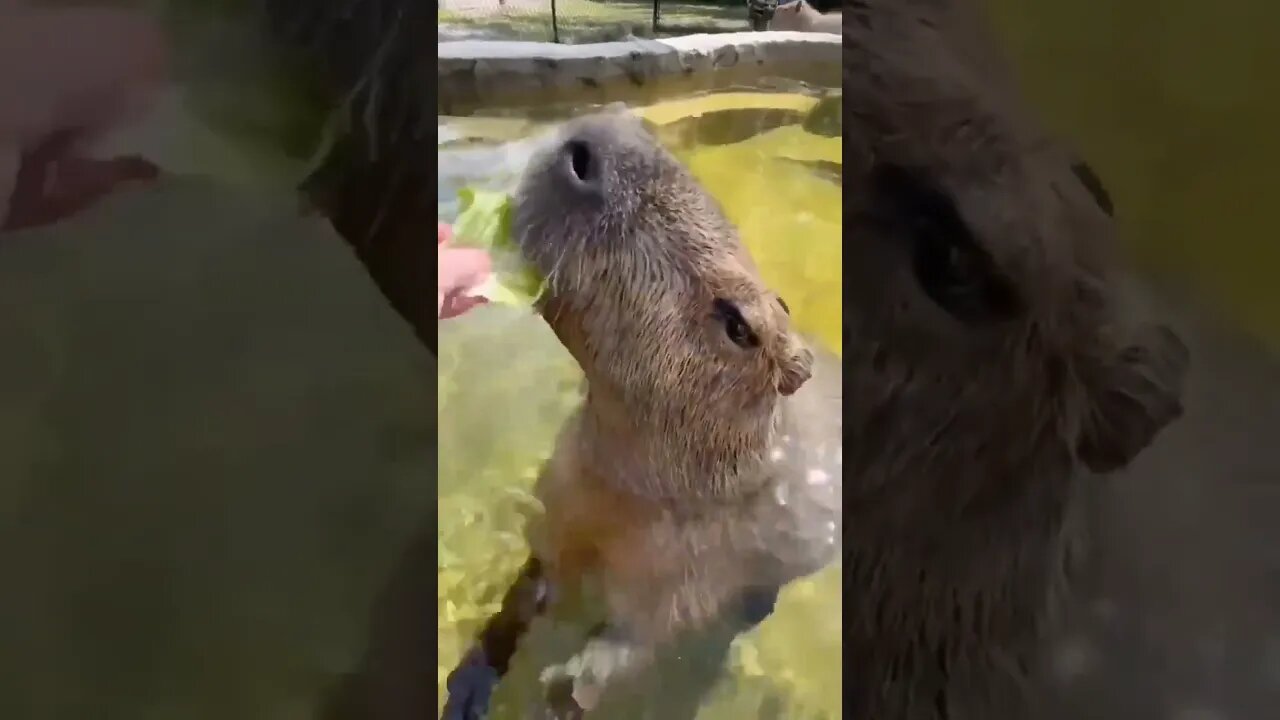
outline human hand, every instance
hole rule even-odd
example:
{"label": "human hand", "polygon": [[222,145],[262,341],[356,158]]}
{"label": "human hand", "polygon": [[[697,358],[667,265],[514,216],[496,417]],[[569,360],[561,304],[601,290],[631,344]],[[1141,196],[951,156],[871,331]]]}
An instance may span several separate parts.
{"label": "human hand", "polygon": [[142,113],[164,81],[168,63],[167,42],[159,25],[146,13],[105,7],[51,8],[20,2],[0,2],[0,232],[52,223],[79,212],[124,183],[154,179],[159,171],[154,164],[138,156],[97,159],[88,156],[94,142]]}
{"label": "human hand", "polygon": [[491,270],[490,259],[487,253],[482,249],[449,247],[448,243],[452,236],[452,229],[447,223],[438,222],[438,319],[453,318],[487,301],[474,293],[475,288],[487,279]]}

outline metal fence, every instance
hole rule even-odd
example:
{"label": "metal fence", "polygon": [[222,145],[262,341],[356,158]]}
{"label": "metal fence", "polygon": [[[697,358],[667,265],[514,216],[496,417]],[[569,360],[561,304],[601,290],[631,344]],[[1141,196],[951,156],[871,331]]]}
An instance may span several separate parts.
{"label": "metal fence", "polygon": [[748,3],[775,3],[776,0],[574,0],[438,0],[439,39],[520,39],[569,43],[600,42],[638,37],[651,37],[703,32],[724,32],[750,30]]}

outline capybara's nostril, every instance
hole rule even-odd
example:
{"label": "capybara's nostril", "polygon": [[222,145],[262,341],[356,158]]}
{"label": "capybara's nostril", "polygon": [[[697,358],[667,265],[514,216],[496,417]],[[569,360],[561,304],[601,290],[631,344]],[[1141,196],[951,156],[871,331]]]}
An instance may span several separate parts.
{"label": "capybara's nostril", "polygon": [[597,175],[596,158],[587,143],[581,140],[570,140],[566,144],[564,149],[568,164],[573,176],[579,183],[588,184],[593,183]]}

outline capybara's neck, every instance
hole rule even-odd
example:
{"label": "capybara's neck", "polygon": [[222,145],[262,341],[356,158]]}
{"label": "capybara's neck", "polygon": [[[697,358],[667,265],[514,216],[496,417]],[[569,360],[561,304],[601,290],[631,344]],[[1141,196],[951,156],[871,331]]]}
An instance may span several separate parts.
{"label": "capybara's neck", "polygon": [[706,406],[682,404],[655,409],[630,408],[609,395],[590,390],[576,423],[580,450],[591,455],[596,467],[609,468],[608,478],[617,488],[656,499],[688,501],[726,499],[748,495],[757,491],[769,480],[768,453],[778,437],[782,414],[778,403],[735,415],[711,412]]}
{"label": "capybara's neck", "polygon": [[[1027,718],[1023,689],[1032,681],[1039,643],[1052,621],[1051,610],[1067,588],[1074,531],[1062,516],[1017,515],[1028,508],[1009,508],[1007,516],[991,518],[987,527],[979,520],[942,527],[922,525],[916,531],[919,542],[891,540],[859,529],[860,517],[846,518],[843,555],[845,588],[853,590],[846,612],[845,648],[864,662],[869,674],[861,680],[877,690],[861,700],[867,704],[854,710],[858,717],[916,717],[943,720],[949,707],[985,707],[1000,701],[1002,710],[982,717]],[[941,711],[916,715],[907,710],[918,697],[936,698]]]}
{"label": "capybara's neck", "polygon": [[[1051,610],[1064,591],[1088,530],[1082,523],[1079,479],[1068,462],[1038,460],[1000,466],[965,463],[958,459],[940,459],[931,474],[905,474],[886,469],[866,494],[845,502],[843,561],[845,587],[855,589],[847,609],[845,647],[862,659],[873,674],[864,681],[879,689],[858,712],[858,717],[905,717],[912,698],[928,696],[950,707],[982,706],[996,700],[1021,703],[1018,689],[1029,679],[1041,635],[1052,626]],[[914,665],[941,659],[940,673]],[[1008,714],[991,713],[991,717],[1024,718],[1013,707]],[[868,469],[858,464],[856,448],[851,478]],[[944,713],[919,715],[934,720],[948,716]],[[908,672],[893,670],[910,662]]]}

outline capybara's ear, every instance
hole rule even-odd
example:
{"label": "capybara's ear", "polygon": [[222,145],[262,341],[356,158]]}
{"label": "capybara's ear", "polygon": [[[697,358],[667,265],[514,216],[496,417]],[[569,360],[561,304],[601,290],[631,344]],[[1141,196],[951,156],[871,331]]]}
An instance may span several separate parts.
{"label": "capybara's ear", "polygon": [[1169,327],[1162,325],[1146,325],[1113,357],[1103,363],[1090,383],[1091,413],[1086,417],[1078,447],[1078,456],[1090,470],[1099,473],[1111,472],[1126,466],[1151,443],[1157,434],[1183,412],[1182,395],[1189,364],[1189,350],[1179,336]]}
{"label": "capybara's ear", "polygon": [[779,393],[784,396],[789,396],[796,392],[812,375],[813,353],[799,338],[792,336],[789,340],[787,347],[778,364],[778,379],[777,388]]}

